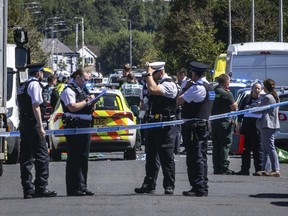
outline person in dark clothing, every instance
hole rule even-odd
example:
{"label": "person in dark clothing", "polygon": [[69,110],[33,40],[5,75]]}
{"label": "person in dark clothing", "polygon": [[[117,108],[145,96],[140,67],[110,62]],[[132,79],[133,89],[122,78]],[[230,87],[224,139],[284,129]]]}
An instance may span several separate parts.
{"label": "person in dark clothing", "polygon": [[[214,174],[218,174],[227,175],[235,174],[235,172],[229,169],[230,162],[228,158],[231,144],[232,140],[232,128],[233,124],[232,119],[228,117],[224,118],[213,120],[211,124],[212,128],[212,140],[213,150],[212,154],[213,162]],[[236,111],[238,106],[234,99],[234,98],[228,87],[230,83],[230,77],[225,74],[221,74],[218,79],[218,85],[214,87],[215,95],[215,99],[213,105],[211,114],[214,115],[228,113],[232,111]]]}
{"label": "person in dark clothing", "polygon": [[43,107],[41,110],[42,116],[42,120],[44,120],[48,121],[49,118],[52,113],[53,113],[55,106],[53,107],[51,104],[51,96],[56,84],[57,80],[56,76],[52,75],[50,75],[47,79],[48,84],[41,89],[43,89],[42,93],[44,102],[43,103]]}
{"label": "person in dark clothing", "polygon": [[177,100],[177,104],[182,106],[182,119],[186,119],[185,127],[185,135],[184,140],[187,153],[186,160],[189,183],[191,184],[192,189],[188,191],[183,191],[183,196],[195,196],[199,197],[208,195],[207,161],[207,147],[209,134],[208,125],[208,121],[212,107],[214,98],[215,96],[213,88],[211,85],[201,80],[208,67],[208,65],[198,62],[191,62],[191,80],[186,84]]}
{"label": "person in dark clothing", "polygon": [[[29,70],[29,79],[22,84],[18,89],[18,101],[20,113],[20,127],[19,125],[21,139],[20,146],[20,159],[21,181],[24,195],[24,199],[28,199],[36,197],[53,197],[58,196],[56,192],[47,189],[49,173],[49,156],[45,138],[45,131],[42,124],[41,109],[41,105],[43,102],[42,91],[42,87],[39,81],[43,78],[43,74],[42,70],[45,64],[32,64],[26,66]],[[31,171],[34,164],[35,168],[35,180],[33,184],[32,180],[32,175]]]}
{"label": "person in dark clothing", "polygon": [[[154,193],[159,170],[161,165],[164,177],[163,182],[164,194],[170,195],[174,193],[175,183],[175,164],[173,150],[174,152],[176,126],[166,126],[164,127],[154,128],[148,129],[147,142],[145,143],[146,161],[145,169],[146,173],[142,186],[138,188],[135,188],[135,192],[139,194],[146,193]],[[165,63],[162,62],[158,63],[146,63],[147,72],[144,76],[147,83],[148,91],[150,95],[149,101],[148,122],[159,122],[176,120],[176,98],[178,90],[176,85],[171,78],[165,72],[164,67]]]}
{"label": "person in dark clothing", "polygon": [[[238,116],[238,123],[236,131],[244,135],[245,139],[244,140],[244,151],[242,155],[242,161],[241,170],[235,174],[238,175],[250,175],[249,171],[251,163],[251,151],[252,149],[255,170],[255,174],[262,169],[262,163],[263,151],[261,150],[260,137],[260,133],[256,127],[257,115],[260,114],[250,113],[246,113],[248,114]],[[251,108],[259,106],[261,99],[260,93],[262,89],[261,83],[257,82],[252,85],[251,92],[249,95],[247,95],[239,105],[239,111],[242,110]]]}
{"label": "person in dark clothing", "polygon": [[[61,104],[63,108],[63,122],[64,128],[84,128],[91,127],[92,119],[92,110],[93,106],[91,102],[95,96],[88,96],[84,88],[85,84],[89,79],[89,74],[82,69],[78,69],[72,75],[73,81],[66,86],[62,92],[60,98]],[[66,175],[66,188],[68,196],[89,196],[94,195],[94,192],[90,191],[87,187],[88,162],[90,149],[91,138],[91,134],[79,134],[75,135],[66,135],[67,145],[67,152]]]}

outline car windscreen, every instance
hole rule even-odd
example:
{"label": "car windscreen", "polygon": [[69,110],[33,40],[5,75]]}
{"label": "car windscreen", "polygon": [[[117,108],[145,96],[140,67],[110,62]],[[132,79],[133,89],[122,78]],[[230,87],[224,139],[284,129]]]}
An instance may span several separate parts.
{"label": "car windscreen", "polygon": [[[112,94],[106,94],[102,96],[101,96],[97,102],[96,105],[96,110],[121,110],[122,108],[122,106],[121,101],[119,96]],[[94,95],[97,96],[97,94]]]}

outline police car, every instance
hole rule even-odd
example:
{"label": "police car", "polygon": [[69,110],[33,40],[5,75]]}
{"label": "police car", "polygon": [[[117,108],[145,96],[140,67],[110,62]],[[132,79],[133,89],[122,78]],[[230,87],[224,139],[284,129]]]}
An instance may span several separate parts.
{"label": "police car", "polygon": [[[136,119],[133,113],[129,108],[123,95],[118,89],[106,89],[106,94],[100,97],[96,104],[96,109],[93,113],[93,124],[94,128],[101,127],[135,125],[136,123]],[[136,135],[136,130],[121,130],[114,132],[104,132],[92,134],[90,152],[113,152],[124,151],[124,159],[131,160],[136,159],[136,151],[135,147]],[[64,136],[53,135],[50,136],[51,154],[52,159],[56,161],[61,160],[61,153],[66,151],[66,140]],[[48,126],[49,130],[58,129],[63,129],[62,116],[63,112],[61,104],[59,100],[52,115],[49,120]],[[96,96],[103,90],[100,87],[95,89],[91,89],[90,92]]]}

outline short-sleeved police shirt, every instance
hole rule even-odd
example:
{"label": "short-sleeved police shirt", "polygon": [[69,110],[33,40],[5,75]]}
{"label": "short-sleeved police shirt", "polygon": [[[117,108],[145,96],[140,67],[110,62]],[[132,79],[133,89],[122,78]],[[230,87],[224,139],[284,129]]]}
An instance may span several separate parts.
{"label": "short-sleeved police shirt", "polygon": [[[31,82],[30,83],[27,88],[27,93],[31,98],[32,104],[37,104],[39,105],[43,103],[42,91],[42,87],[41,87],[39,82],[33,82],[35,81]],[[32,77],[31,76],[28,80],[28,81],[31,80],[37,80],[36,78]]]}
{"label": "short-sleeved police shirt", "polygon": [[166,79],[171,79],[171,77],[169,77],[166,73],[162,78],[162,79],[158,81],[159,84],[158,85],[162,90],[164,94],[164,97],[171,98],[175,98],[177,96],[178,90],[176,84],[173,82],[165,82],[165,81],[161,83],[161,81],[165,80]]}

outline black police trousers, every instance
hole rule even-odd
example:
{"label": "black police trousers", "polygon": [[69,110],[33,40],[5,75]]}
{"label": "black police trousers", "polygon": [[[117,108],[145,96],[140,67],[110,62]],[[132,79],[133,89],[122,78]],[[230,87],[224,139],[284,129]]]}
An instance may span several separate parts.
{"label": "black police trousers", "polygon": [[208,185],[207,170],[207,153],[208,135],[209,135],[207,122],[201,121],[195,122],[191,121],[185,123],[185,136],[186,158],[187,170],[189,182],[192,187],[195,191],[202,192],[207,192]]}
{"label": "black police trousers", "polygon": [[154,190],[155,188],[159,170],[161,165],[164,177],[163,181],[163,185],[164,189],[169,188],[175,188],[175,166],[174,155],[173,153],[175,144],[176,132],[176,126],[167,126],[165,127],[147,129],[147,140],[145,145],[146,161],[145,170],[146,168],[146,176],[144,180],[144,184],[149,184]]}
{"label": "black police trousers", "polygon": [[[45,138],[44,139],[40,139],[36,122],[36,119],[32,118],[20,118],[20,135],[21,139],[20,146],[20,160],[21,182],[24,192],[35,188],[40,190],[44,189],[48,185],[49,169],[49,156]],[[34,165],[35,167],[35,180],[33,184],[32,180],[33,178],[31,171]]]}
{"label": "black police trousers", "polygon": [[[74,135],[66,135],[67,149],[66,173],[66,188],[67,194],[71,194],[77,191],[82,190],[87,188],[87,182],[88,164],[90,148],[91,138],[91,134],[76,134]],[[85,122],[81,122],[81,125],[77,126],[76,125],[70,126],[68,123],[64,128],[76,128],[74,127],[83,128],[90,127],[91,123],[87,121]]]}

